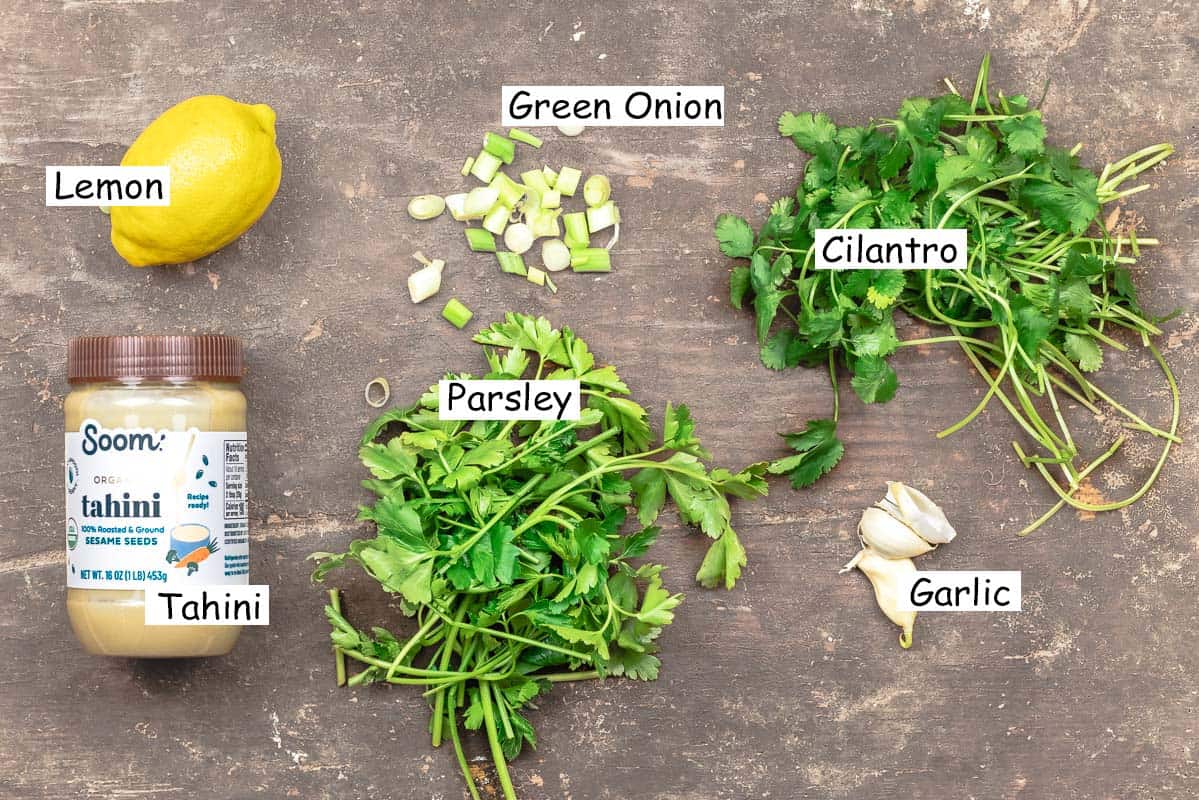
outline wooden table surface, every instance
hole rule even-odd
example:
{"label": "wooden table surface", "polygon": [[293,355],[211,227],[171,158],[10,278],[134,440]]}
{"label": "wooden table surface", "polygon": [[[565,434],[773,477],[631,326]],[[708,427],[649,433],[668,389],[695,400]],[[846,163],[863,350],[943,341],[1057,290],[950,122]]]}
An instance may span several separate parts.
{"label": "wooden table surface", "polygon": [[[479,348],[437,318],[438,306],[410,304],[404,286],[416,248],[448,259],[446,287],[488,322],[510,309],[539,313],[576,328],[658,413],[667,400],[690,402],[706,445],[729,466],[781,454],[777,433],[827,413],[830,397],[822,372],[770,373],[758,363],[751,318],[726,303],[727,262],[714,247],[710,224],[721,210],[761,215],[765,200],[791,191],[803,160],[773,129],[781,110],[824,110],[843,122],[891,113],[906,95],[938,93],[943,76],[968,85],[984,51],[994,52],[994,86],[1035,95],[1050,81],[1044,108],[1054,143],[1087,142],[1083,161],[1093,165],[1163,140],[1180,150],[1124,208],[1164,243],[1135,272],[1149,309],[1184,309],[1160,341],[1184,391],[1183,435],[1196,429],[1197,215],[1196,4],[1180,2],[912,2],[673,4],[310,2],[8,1],[0,15],[0,595],[10,604],[0,623],[0,796],[7,798],[461,798],[465,793],[451,753],[429,748],[426,704],[405,688],[336,689],[320,590],[309,582],[305,556],[361,536],[356,439],[370,415],[361,391],[371,377],[385,374],[404,403],[450,368],[478,368]],[[849,453],[831,477],[803,493],[776,482],[768,499],[734,511],[751,563],[736,591],[706,592],[690,582],[706,543],[671,524],[659,553],[687,599],[664,638],[661,680],[558,686],[533,716],[541,746],[513,764],[523,798],[1185,798],[1199,795],[1195,447],[1174,453],[1154,491],[1131,509],[1096,517],[1064,512],[1027,540],[1015,533],[1051,503],[1051,492],[1012,455],[1013,426],[998,406],[953,438],[933,438],[981,398],[981,383],[955,350],[912,347],[894,358],[903,385],[894,403],[868,408],[846,395],[841,422]],[[220,331],[242,336],[250,349],[253,579],[273,586],[273,625],[246,631],[231,657],[190,663],[107,660],[83,655],[65,622],[61,440],[65,345],[71,334]],[[610,276],[563,275],[556,297],[497,273],[491,259],[471,255],[449,219],[417,225],[403,211],[412,194],[457,191],[459,165],[498,118],[501,83],[725,84],[730,114],[725,128],[594,128],[572,141],[550,132],[538,159],[609,174],[627,221]],[[276,108],[284,182],[265,218],[226,250],[187,267],[132,270],[109,247],[107,219],[93,210],[43,207],[45,164],[113,164],[149,120],[185,96],[215,92]],[[885,479],[907,479],[942,503],[961,532],[957,541],[920,564],[927,569],[1023,569],[1023,613],[922,615],[914,649],[902,653],[863,576],[836,573],[854,553],[856,514],[882,494]],[[1134,361],[1108,369],[1106,385],[1155,422],[1168,419],[1168,399],[1150,362]],[[1156,443],[1137,439],[1094,483],[1099,496],[1122,497],[1145,471]],[[398,621],[376,589],[346,572],[346,604],[354,619]],[[1107,447],[1098,430],[1089,454]]]}

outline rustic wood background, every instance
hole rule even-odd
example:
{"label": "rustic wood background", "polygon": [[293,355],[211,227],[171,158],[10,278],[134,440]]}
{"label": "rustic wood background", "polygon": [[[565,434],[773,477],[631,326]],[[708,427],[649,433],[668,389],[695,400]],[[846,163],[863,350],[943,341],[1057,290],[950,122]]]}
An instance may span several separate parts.
{"label": "rustic wood background", "polygon": [[[909,94],[937,92],[946,76],[967,87],[985,50],[994,52],[994,86],[1035,95],[1050,80],[1045,109],[1055,143],[1086,142],[1091,165],[1164,140],[1179,152],[1124,209],[1164,243],[1135,273],[1150,309],[1184,309],[1161,342],[1185,392],[1183,434],[1195,432],[1197,299],[1196,4],[1178,2],[816,2],[568,4],[481,3],[7,0],[0,15],[0,592],[9,606],[0,623],[0,794],[5,798],[464,797],[452,755],[428,747],[425,704],[404,688],[336,689],[318,589],[303,558],[361,535],[356,440],[369,415],[361,388],[383,374],[404,403],[448,369],[479,365],[479,349],[437,317],[438,305],[412,306],[403,287],[416,248],[448,259],[447,288],[487,322],[514,308],[573,325],[652,407],[687,400],[719,462],[736,465],[781,453],[775,433],[828,411],[829,391],[820,372],[770,373],[759,364],[749,316],[727,306],[726,266],[709,233],[718,211],[758,214],[795,184],[801,157],[773,128],[781,110],[822,109],[847,122],[889,113]],[[1009,446],[1016,433],[999,407],[948,441],[932,437],[977,402],[982,386],[952,348],[900,352],[901,394],[885,408],[843,402],[844,462],[828,480],[802,494],[776,483],[768,500],[735,511],[751,565],[735,592],[703,592],[690,582],[705,543],[672,529],[660,552],[688,600],[664,640],[662,680],[559,686],[533,717],[543,744],[512,767],[523,798],[1185,798],[1199,795],[1195,447],[1178,449],[1153,493],[1135,507],[1096,518],[1065,512],[1028,540],[1014,534],[1052,501],[1049,490],[1020,468]],[[105,660],[82,655],[66,624],[61,524],[61,446],[65,343],[72,334],[221,331],[243,336],[251,351],[253,574],[274,588],[274,625],[247,631],[230,658],[191,662]],[[724,83],[730,112],[726,128],[592,129],[573,141],[548,131],[539,160],[608,173],[627,220],[612,275],[563,275],[556,298],[497,272],[490,258],[471,256],[453,222],[414,223],[402,212],[410,195],[458,190],[457,168],[497,118],[501,83]],[[107,219],[93,210],[43,207],[45,164],[112,164],[149,120],[182,98],[210,91],[276,108],[283,184],[265,219],[228,249],[189,267],[131,270],[109,247]],[[922,567],[1023,569],[1023,613],[922,615],[913,650],[901,652],[863,577],[836,573],[855,551],[855,518],[893,478],[926,488],[948,511],[962,535]],[[1151,364],[1137,360],[1108,370],[1107,384],[1162,425],[1169,401]],[[1098,496],[1121,497],[1144,472],[1153,444],[1139,440],[1094,483]],[[395,622],[397,615],[365,582],[346,574],[347,606],[354,619]]]}

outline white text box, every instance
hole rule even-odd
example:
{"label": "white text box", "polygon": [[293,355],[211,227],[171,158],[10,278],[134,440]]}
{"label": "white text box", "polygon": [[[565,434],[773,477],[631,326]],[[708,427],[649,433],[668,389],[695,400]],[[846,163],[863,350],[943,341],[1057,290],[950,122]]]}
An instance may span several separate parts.
{"label": "white text box", "polygon": [[1022,596],[1021,571],[918,571],[902,585],[898,603],[901,611],[994,611],[1021,612]]}
{"label": "white text box", "polygon": [[570,124],[589,126],[723,126],[725,117],[724,86],[579,86],[549,85],[545,86],[503,86],[501,90],[501,124],[505,126],[552,126]]}
{"label": "white text box", "polygon": [[814,247],[814,262],[817,269],[839,270],[856,269],[944,269],[961,270],[967,267],[967,238],[965,229],[822,229],[816,231]]}
{"label": "white text box", "polygon": [[438,381],[439,419],[449,420],[578,420],[580,415],[580,384],[578,380],[464,380],[453,379]]}

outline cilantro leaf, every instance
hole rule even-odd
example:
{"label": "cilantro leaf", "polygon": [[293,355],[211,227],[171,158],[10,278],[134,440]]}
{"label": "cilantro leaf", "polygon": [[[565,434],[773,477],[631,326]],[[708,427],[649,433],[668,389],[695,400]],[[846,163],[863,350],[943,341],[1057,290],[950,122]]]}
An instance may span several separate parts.
{"label": "cilantro leaf", "polygon": [[1031,157],[1036,156],[1044,152],[1044,144],[1046,133],[1039,111],[1032,111],[1018,117],[1014,117],[1001,121],[998,126],[1004,137],[1004,143],[1012,152],[1025,157]]}
{"label": "cilantro leaf", "polygon": [[911,189],[918,192],[928,188],[936,184],[936,172],[937,162],[943,158],[940,149],[923,145],[913,141],[910,146],[912,151],[910,165],[908,169],[908,182]]}
{"label": "cilantro leaf", "polygon": [[752,229],[743,217],[730,214],[722,214],[717,217],[715,228],[715,234],[721,250],[726,256],[734,258],[747,258],[753,253],[754,237]]}
{"label": "cilantro leaf", "polygon": [[811,153],[820,145],[833,142],[838,131],[827,115],[820,113],[814,115],[806,112],[798,114],[786,112],[778,120],[778,130],[781,135],[790,137],[798,148]]}
{"label": "cilantro leaf", "polygon": [[740,266],[733,269],[730,273],[729,279],[730,283],[730,300],[732,305],[739,310],[743,307],[743,299],[750,288],[750,269],[744,266]]}
{"label": "cilantro leaf", "polygon": [[1078,365],[1083,372],[1092,372],[1101,368],[1103,363],[1103,353],[1097,341],[1093,338],[1071,333],[1067,333],[1064,338],[1064,350],[1067,356]]}
{"label": "cilantro leaf", "polygon": [[1053,321],[1021,294],[1011,299],[1012,321],[1017,333],[1017,343],[1029,359],[1036,359],[1040,343],[1046,340],[1053,327]]}
{"label": "cilantro leaf", "polygon": [[1053,231],[1083,234],[1094,220],[1099,210],[1099,202],[1097,194],[1098,177],[1088,171],[1083,171],[1080,175],[1074,175],[1070,185],[1051,181],[1041,182],[1030,182],[1021,189],[1020,196],[1039,212],[1041,221]]}
{"label": "cilantro leaf", "polygon": [[894,371],[884,358],[868,355],[858,358],[854,365],[851,385],[860,399],[866,403],[884,403],[893,398],[898,386],[898,380]]}

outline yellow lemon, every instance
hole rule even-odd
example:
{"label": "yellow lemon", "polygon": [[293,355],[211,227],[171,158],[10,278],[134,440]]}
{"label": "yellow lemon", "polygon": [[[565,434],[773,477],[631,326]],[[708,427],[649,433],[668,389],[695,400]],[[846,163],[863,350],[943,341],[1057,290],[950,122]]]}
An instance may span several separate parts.
{"label": "yellow lemon", "polygon": [[170,206],[153,207],[114,206],[111,210],[111,242],[118,253],[134,267],[190,262],[210,254],[232,242],[258,220],[272,201],[281,180],[281,158],[275,143],[275,111],[265,104],[246,105],[218,95],[204,95],[185,100],[160,115],[137,137],[120,162],[122,166],[170,166]]}

